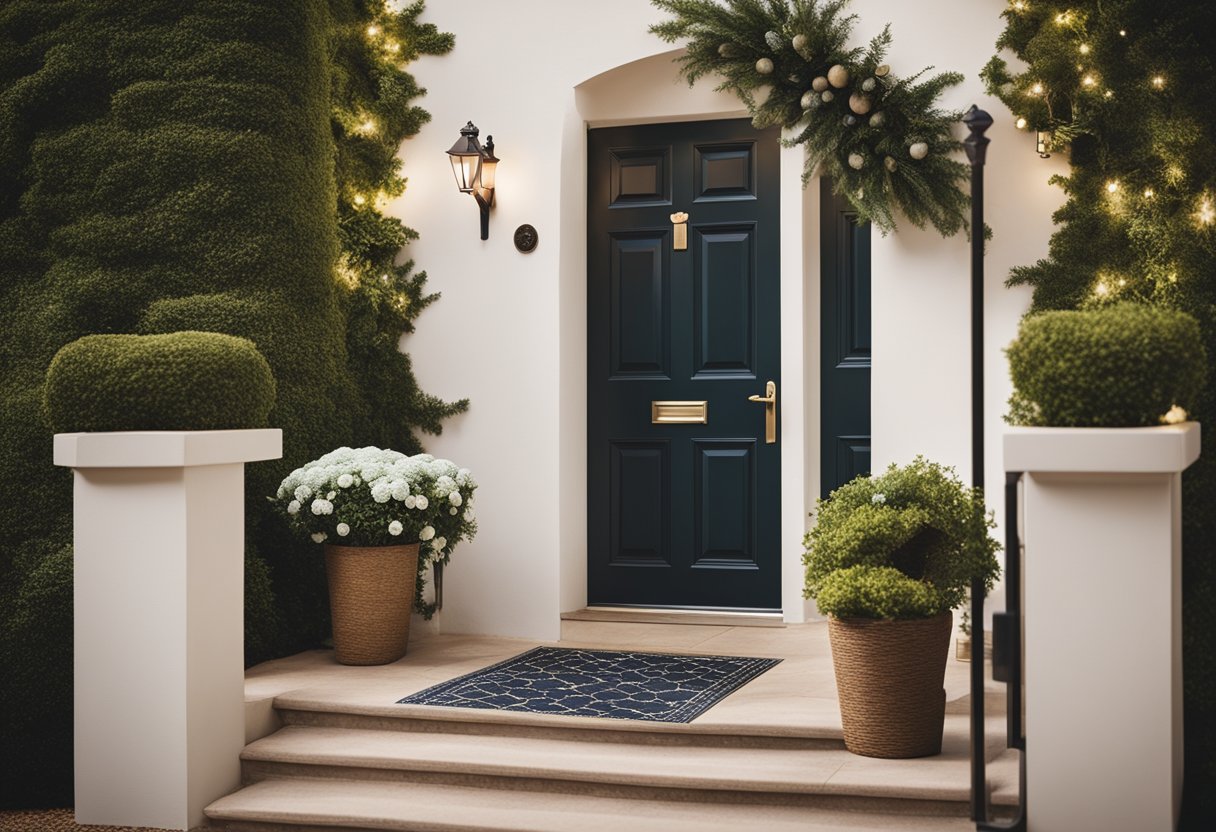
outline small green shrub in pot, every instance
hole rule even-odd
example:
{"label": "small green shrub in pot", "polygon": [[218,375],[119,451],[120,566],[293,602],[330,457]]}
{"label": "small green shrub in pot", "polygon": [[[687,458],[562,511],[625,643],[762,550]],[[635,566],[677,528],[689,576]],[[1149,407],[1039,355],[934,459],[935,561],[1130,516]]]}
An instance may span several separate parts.
{"label": "small green shrub in pot", "polygon": [[973,579],[980,579],[990,590],[1000,570],[995,555],[1000,545],[988,534],[994,523],[986,513],[980,491],[966,487],[950,469],[919,457],[903,468],[893,465],[880,475],[856,478],[819,502],[816,526],[805,536],[806,597],[815,598],[822,613],[840,618],[857,617],[884,619],[929,618],[961,606]]}
{"label": "small green shrub in pot", "polygon": [[185,331],[152,335],[110,334],[85,336],[62,347],[51,362],[43,390],[44,412],[54,433],[159,430],[223,430],[267,427],[276,396],[276,384],[270,367],[251,340],[218,333]]}
{"label": "small green shrub in pot", "polygon": [[1150,426],[1181,419],[1195,409],[1206,379],[1206,355],[1198,322],[1185,312],[1130,303],[1121,303],[1093,310],[1044,312],[1023,318],[1018,337],[1007,349],[1014,389],[1007,421],[1017,425],[1073,427],[1129,427]]}
{"label": "small green shrub in pot", "polygon": [[940,754],[945,712],[944,676],[953,609],[961,605],[973,580],[990,590],[999,572],[998,545],[989,532],[993,526],[979,490],[967,488],[950,469],[917,457],[911,464],[847,483],[818,504],[816,526],[805,536],[806,596],[816,599],[820,611],[829,616],[828,627],[846,747],[855,754],[898,759]]}

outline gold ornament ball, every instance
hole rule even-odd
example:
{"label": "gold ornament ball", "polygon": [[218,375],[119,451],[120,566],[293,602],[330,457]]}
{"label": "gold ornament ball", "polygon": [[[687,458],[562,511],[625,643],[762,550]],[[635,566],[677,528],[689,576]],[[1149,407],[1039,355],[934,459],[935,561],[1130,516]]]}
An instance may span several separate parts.
{"label": "gold ornament ball", "polygon": [[791,45],[795,51],[801,53],[806,48],[809,38],[804,34],[797,34],[792,38]]}
{"label": "gold ornament ball", "polygon": [[922,160],[928,155],[929,147],[927,143],[923,142],[917,142],[909,145],[909,153],[910,157],[916,160]]}
{"label": "gold ornament ball", "polygon": [[893,173],[897,167],[897,163],[895,159],[890,156],[886,156],[884,160],[885,166],[888,171]]}
{"label": "gold ornament ball", "polygon": [[761,58],[756,61],[755,68],[758,73],[764,75],[772,73],[774,69],[774,64],[772,60],[768,58]]}
{"label": "gold ornament ball", "polygon": [[884,113],[880,111],[872,114],[869,120],[869,125],[872,127],[880,127],[884,125],[886,119]]}
{"label": "gold ornament ball", "polygon": [[884,64],[877,67],[874,74],[879,77],[885,77],[890,73],[890,69],[889,65]]}
{"label": "gold ornament ball", "polygon": [[827,74],[827,81],[834,87],[838,89],[846,87],[849,81],[849,72],[844,66],[837,64],[830,68]]}
{"label": "gold ornament ball", "polygon": [[821,100],[826,103],[832,101],[834,97],[834,93],[830,90],[826,90],[821,93]]}
{"label": "gold ornament ball", "polygon": [[802,95],[800,103],[803,110],[808,110],[814,106],[814,102],[819,96],[812,90],[806,92]]}
{"label": "gold ornament ball", "polygon": [[850,167],[856,170],[860,170],[865,165],[865,158],[861,155],[857,153],[849,154],[848,163]]}
{"label": "gold ornament ball", "polygon": [[727,42],[723,42],[718,48],[718,52],[721,57],[727,58],[734,57],[735,53],[734,44]]}
{"label": "gold ornament ball", "polygon": [[876,88],[877,84],[876,78],[865,78],[861,85],[863,91],[870,92]]}
{"label": "gold ornament ball", "polygon": [[850,109],[855,113],[859,115],[863,115],[869,112],[872,108],[872,102],[869,97],[859,93],[855,93],[850,96],[849,103]]}
{"label": "gold ornament ball", "polygon": [[812,89],[817,92],[821,92],[827,89],[829,85],[828,79],[823,76],[818,76],[812,80]]}

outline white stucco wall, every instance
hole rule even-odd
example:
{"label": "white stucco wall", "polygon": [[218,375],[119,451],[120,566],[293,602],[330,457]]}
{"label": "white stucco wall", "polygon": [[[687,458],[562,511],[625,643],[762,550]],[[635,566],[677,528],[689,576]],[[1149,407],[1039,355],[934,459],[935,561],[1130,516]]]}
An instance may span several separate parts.
{"label": "white stucco wall", "polygon": [[[446,398],[471,397],[471,412],[449,422],[442,437],[425,439],[430,450],[471,467],[479,479],[479,537],[459,549],[446,575],[442,630],[556,639],[560,613],[585,601],[585,354],[585,127],[611,124],[739,115],[739,104],[703,81],[692,91],[676,80],[667,45],[646,32],[660,16],[647,0],[617,0],[607,3],[561,0],[466,0],[462,4],[430,3],[425,18],[456,34],[457,47],[448,57],[420,59],[411,69],[429,94],[421,101],[434,118],[402,151],[409,183],[404,197],[388,207],[422,235],[408,250],[444,298],[422,314],[417,333],[405,340],[423,389]],[[1009,390],[1002,348],[1012,336],[1029,294],[1002,288],[1009,266],[1032,262],[1046,253],[1051,213],[1062,197],[1045,182],[1064,162],[1036,158],[1032,137],[1015,131],[1005,107],[983,95],[978,75],[1000,30],[1003,0],[924,0],[920,5],[854,0],[859,44],[891,22],[896,40],[889,62],[903,76],[930,64],[969,76],[943,103],[963,109],[974,101],[994,114],[986,182],[988,221],[995,233],[987,258],[988,479],[992,508],[1000,509],[999,422]],[[968,242],[909,227],[873,243],[874,310],[873,435],[875,468],[923,454],[969,473]],[[801,620],[800,538],[818,479],[817,339],[812,328],[818,315],[817,205],[799,186],[800,151],[782,152],[783,599],[788,620]],[[499,165],[497,205],[491,213],[489,241],[479,241],[475,202],[455,190],[445,152],[469,119],[495,138]],[[510,235],[524,221],[537,227],[541,244],[528,256],[515,251]]]}

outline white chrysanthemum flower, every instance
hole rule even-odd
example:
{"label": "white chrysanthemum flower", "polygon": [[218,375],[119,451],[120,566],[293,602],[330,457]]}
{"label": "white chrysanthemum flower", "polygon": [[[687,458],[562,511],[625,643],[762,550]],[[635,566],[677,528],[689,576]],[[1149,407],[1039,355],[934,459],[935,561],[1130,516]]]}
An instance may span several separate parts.
{"label": "white chrysanthemum flower", "polygon": [[417,509],[424,510],[429,507],[429,502],[428,498],[424,495],[418,495],[416,498],[415,506]]}
{"label": "white chrysanthemum flower", "polygon": [[391,535],[396,536],[400,535],[403,531],[403,524],[395,519],[388,524],[388,530]]}
{"label": "white chrysanthemum flower", "polygon": [[449,510],[449,515],[454,516],[456,516],[459,510],[455,507],[451,507]]}
{"label": "white chrysanthemum flower", "polygon": [[461,495],[458,491],[453,491],[448,495],[449,502],[454,506],[458,507],[463,504],[463,499]]}
{"label": "white chrysanthemum flower", "polygon": [[410,495],[410,491],[408,482],[402,480],[398,480],[392,484],[391,494],[393,499],[399,501],[404,501]]}
{"label": "white chrysanthemum flower", "polygon": [[374,501],[378,503],[386,503],[392,496],[392,490],[388,483],[382,481],[374,484],[371,489],[371,493]]}
{"label": "white chrysanthemum flower", "polygon": [[311,535],[311,539],[316,543],[323,543],[327,538],[327,534],[324,532],[316,532]]}
{"label": "white chrysanthemum flower", "polygon": [[445,537],[436,537],[431,543],[431,548],[437,552],[441,551],[447,546],[447,541]]}
{"label": "white chrysanthemum flower", "polygon": [[310,498],[313,494],[312,489],[305,485],[301,485],[295,489],[294,496],[298,501],[302,502]]}
{"label": "white chrysanthemum flower", "polygon": [[311,510],[314,515],[328,515],[333,513],[333,505],[330,501],[319,498],[313,501],[311,505]]}
{"label": "white chrysanthemum flower", "polygon": [[345,523],[338,523],[336,527],[336,531],[339,536],[347,536],[350,532],[350,526]]}
{"label": "white chrysanthemum flower", "polygon": [[420,531],[419,538],[422,541],[429,541],[435,537],[435,530],[431,525],[427,525]]}
{"label": "white chrysanthemum flower", "polygon": [[881,493],[876,493],[872,495],[871,502],[874,504],[886,504],[886,498],[885,494]]}
{"label": "white chrysanthemum flower", "polygon": [[348,488],[355,484],[353,475],[346,473],[342,473],[337,479],[337,485],[341,488]]}
{"label": "white chrysanthemum flower", "polygon": [[298,500],[292,500],[288,505],[286,509],[287,513],[291,515],[297,514],[300,510],[301,504]]}
{"label": "white chrysanthemum flower", "polygon": [[417,498],[412,495],[408,495],[404,500],[404,506],[408,509],[412,509],[416,507]]}

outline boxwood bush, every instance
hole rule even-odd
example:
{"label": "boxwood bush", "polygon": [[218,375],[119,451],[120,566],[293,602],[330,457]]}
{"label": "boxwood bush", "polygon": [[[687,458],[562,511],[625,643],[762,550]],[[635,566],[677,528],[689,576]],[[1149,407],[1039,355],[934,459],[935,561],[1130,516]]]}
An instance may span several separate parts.
{"label": "boxwood bush", "polygon": [[995,522],[986,514],[981,490],[966,488],[951,469],[918,457],[906,467],[891,466],[879,476],[855,478],[818,503],[816,524],[805,538],[806,597],[815,598],[822,613],[833,616],[890,619],[929,618],[961,606],[973,578],[982,580],[990,590],[1000,570],[995,555],[1000,545],[988,534]]}
{"label": "boxwood bush", "polygon": [[52,360],[44,389],[45,412],[53,432],[160,430],[217,430],[267,427],[275,398],[275,382],[270,367],[251,340],[217,333],[188,331],[159,335],[89,335],[65,345]]}
{"label": "boxwood bush", "polygon": [[1126,302],[1098,309],[1050,311],[1025,317],[1017,338],[1007,349],[1014,389],[1007,421],[1020,425],[1080,427],[1126,427],[1158,425],[1174,405],[1194,413],[1206,378],[1206,357],[1198,321],[1184,312]]}

